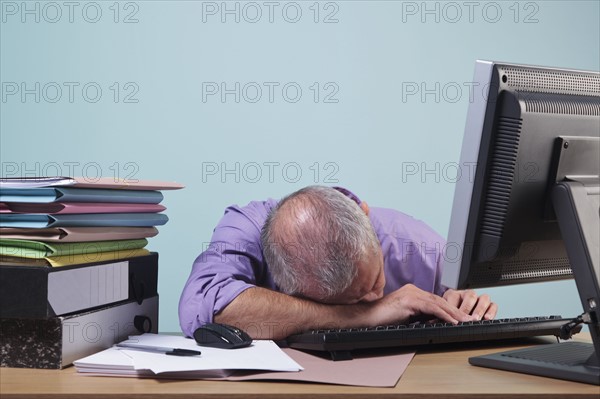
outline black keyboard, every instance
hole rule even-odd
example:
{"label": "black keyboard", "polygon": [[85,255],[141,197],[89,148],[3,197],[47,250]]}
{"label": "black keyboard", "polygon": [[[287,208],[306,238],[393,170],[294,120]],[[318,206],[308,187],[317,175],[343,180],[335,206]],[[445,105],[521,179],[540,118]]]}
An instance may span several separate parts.
{"label": "black keyboard", "polygon": [[[392,347],[406,347],[435,344],[483,341],[520,338],[549,335],[560,336],[562,326],[568,323],[572,319],[564,319],[560,316],[543,316],[539,317],[513,318],[464,322],[455,325],[450,323],[416,323],[405,325],[380,326],[365,328],[314,330],[287,337],[287,343],[290,347],[299,349],[331,352],[332,360],[344,360],[352,358],[350,351],[357,349]],[[571,332],[580,332],[580,326]]]}

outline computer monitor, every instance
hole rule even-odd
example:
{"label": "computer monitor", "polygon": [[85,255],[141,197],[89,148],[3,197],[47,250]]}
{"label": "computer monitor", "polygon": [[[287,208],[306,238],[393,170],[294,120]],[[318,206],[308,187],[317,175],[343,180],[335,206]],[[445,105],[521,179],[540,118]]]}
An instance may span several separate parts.
{"label": "computer monitor", "polygon": [[584,318],[589,321],[593,344],[569,348],[560,345],[555,349],[543,347],[541,353],[498,355],[493,360],[469,359],[474,364],[600,384],[600,254],[600,73],[594,72],[477,61],[473,85],[476,90],[469,107],[460,160],[462,174],[456,185],[448,238],[443,257],[444,269],[441,283],[452,288],[472,288],[575,278],[585,314]]}

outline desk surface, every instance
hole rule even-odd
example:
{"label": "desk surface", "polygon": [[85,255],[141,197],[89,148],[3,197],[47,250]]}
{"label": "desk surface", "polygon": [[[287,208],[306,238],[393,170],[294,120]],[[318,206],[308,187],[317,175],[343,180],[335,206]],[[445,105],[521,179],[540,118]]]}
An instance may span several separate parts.
{"label": "desk surface", "polygon": [[599,399],[600,387],[590,385],[477,367],[468,364],[468,357],[528,346],[524,343],[516,344],[481,347],[468,346],[422,351],[418,352],[405,373],[394,388],[371,388],[303,383],[178,380],[144,379],[82,376],[77,374],[73,366],[62,370],[45,370],[0,368],[0,395],[1,399],[18,398],[57,398],[61,397],[106,398],[124,397],[149,399],[156,398],[206,398],[210,397],[227,398],[274,398],[284,396],[288,398],[347,398],[351,396],[358,398],[369,397],[402,398],[459,398],[463,397],[484,398],[488,397],[501,398],[516,397],[521,398],[546,397],[557,398],[574,397]]}

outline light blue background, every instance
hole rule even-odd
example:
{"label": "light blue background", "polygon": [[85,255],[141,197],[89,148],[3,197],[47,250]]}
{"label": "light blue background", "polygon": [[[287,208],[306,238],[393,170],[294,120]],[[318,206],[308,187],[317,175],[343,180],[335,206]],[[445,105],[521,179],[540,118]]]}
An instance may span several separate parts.
{"label": "light blue background", "polygon": [[[40,2],[2,2],[0,79],[3,85],[0,115],[2,176],[41,172],[68,174],[70,164],[78,174],[173,180],[186,184],[185,190],[165,193],[170,221],[148,247],[160,253],[160,332],[178,331],[177,303],[194,259],[205,246],[226,205],[271,197],[277,198],[308,184],[338,184],[352,189],[373,206],[394,207],[423,220],[444,236],[447,232],[454,187],[452,170],[445,166],[458,161],[469,96],[466,84],[472,80],[474,61],[479,59],[593,70],[600,69],[600,10],[598,1],[476,2],[471,16],[465,3],[378,1],[342,1],[317,3],[320,13],[315,24],[314,2],[277,2],[271,23],[266,5],[257,1],[263,13],[261,21],[250,23],[256,9],[239,1],[240,21],[236,24],[234,15],[207,15],[202,9],[222,8],[223,2],[177,1],[148,1],[120,2],[116,24],[113,1],[78,2],[70,23],[67,6],[57,2],[63,16],[56,22],[56,7]],[[571,317],[582,311],[573,281],[498,288],[487,290],[500,305],[499,317],[560,313]],[[228,88],[253,82],[263,86],[263,96],[257,103],[247,102],[257,94],[251,86],[237,104],[232,93],[222,102],[219,96],[203,96],[203,82],[226,82]],[[300,86],[303,94],[296,103],[286,101],[280,89],[290,81]],[[102,89],[102,95],[96,103],[86,101],[80,89],[90,81]],[[33,88],[40,82],[39,103],[34,95],[9,95],[13,83]],[[402,89],[423,85],[439,94],[409,95]],[[303,13],[298,23],[287,22],[281,14],[285,5],[288,19],[294,19],[296,3]],[[271,103],[264,82],[278,83]],[[39,7],[40,16],[20,13],[24,3],[30,10]],[[65,82],[77,83],[71,103]],[[92,20],[98,7],[103,12],[98,22],[90,23],[82,17]],[[52,104],[57,95],[52,81],[63,88],[62,96]],[[416,165],[420,168],[415,176],[401,172]],[[135,103],[125,103],[123,99],[135,90]],[[318,103],[314,98],[314,81],[320,84]],[[324,96],[336,90],[332,103],[324,103]],[[439,11],[435,14],[422,14],[423,7]],[[115,82],[119,82],[119,98],[115,101]],[[323,23],[326,14],[338,22]],[[138,22],[122,23],[127,15]],[[237,3],[229,1],[226,6],[232,10]],[[88,100],[96,94],[88,90]]]}

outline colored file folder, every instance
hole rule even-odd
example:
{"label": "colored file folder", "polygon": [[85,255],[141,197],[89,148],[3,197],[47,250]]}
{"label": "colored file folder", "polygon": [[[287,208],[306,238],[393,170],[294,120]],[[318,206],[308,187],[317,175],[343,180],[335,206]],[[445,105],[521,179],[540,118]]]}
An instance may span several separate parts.
{"label": "colored file folder", "polygon": [[78,255],[101,252],[133,250],[145,247],[148,243],[147,239],[127,240],[86,242],[78,243],[48,243],[37,241],[9,239],[0,239],[0,255],[7,256],[22,257],[39,259],[39,258]]}
{"label": "colored file folder", "polygon": [[29,266],[52,267],[58,267],[76,265],[86,263],[111,261],[149,255],[149,251],[143,248],[137,249],[118,251],[114,251],[90,253],[78,255],[68,255],[52,257],[46,257],[37,259],[9,256],[0,256],[0,266],[7,265],[20,265]]}
{"label": "colored file folder", "polygon": [[68,214],[64,215],[24,214],[8,214],[4,213],[0,215],[0,227],[25,228],[37,228],[60,227],[72,226],[73,227],[107,227],[114,226],[143,227],[163,225],[169,220],[166,215],[158,213],[126,213],[104,214]]}
{"label": "colored file folder", "polygon": [[161,202],[163,198],[162,193],[158,191],[144,190],[123,190],[101,189],[73,188],[69,187],[57,187],[53,188],[31,188],[27,189],[9,188],[0,188],[0,202],[52,203],[53,202],[87,202],[128,203],[138,203],[157,204]]}
{"label": "colored file folder", "polygon": [[0,211],[3,213],[26,213],[49,214],[71,214],[94,213],[155,213],[164,211],[167,208],[160,204],[118,203],[95,203],[81,202],[65,203],[61,202],[45,203],[24,203],[10,202],[8,203],[0,203]]}
{"label": "colored file folder", "polygon": [[29,240],[51,242],[84,242],[114,240],[124,240],[155,237],[158,233],[157,227],[58,227],[56,228],[33,229],[25,228],[0,228],[0,238]]}
{"label": "colored file folder", "polygon": [[26,177],[4,178],[0,178],[0,189],[9,188],[36,188],[41,187],[64,186],[73,184],[73,178],[55,176],[57,177]]}
{"label": "colored file folder", "polygon": [[90,179],[82,177],[64,177],[59,176],[55,177],[27,177],[5,178],[0,178],[0,189],[11,188],[27,189],[45,187],[66,187],[91,188],[128,189],[129,190],[172,190],[184,188],[183,184],[154,180],[124,179],[117,179],[113,177],[107,177],[95,179]]}

